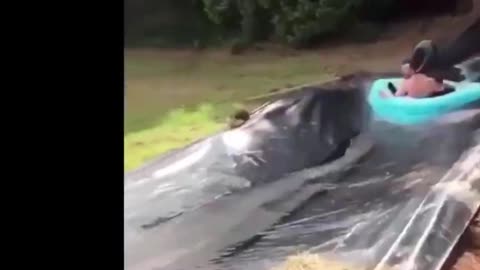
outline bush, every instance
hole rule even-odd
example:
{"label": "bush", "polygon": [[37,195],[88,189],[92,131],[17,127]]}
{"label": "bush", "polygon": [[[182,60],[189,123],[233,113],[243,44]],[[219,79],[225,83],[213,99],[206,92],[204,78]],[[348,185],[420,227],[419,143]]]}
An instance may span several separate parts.
{"label": "bush", "polygon": [[392,14],[394,5],[400,2],[395,0],[125,0],[125,38],[127,45],[141,45],[178,46],[182,45],[193,46],[198,43],[207,44],[223,43],[227,40],[234,41],[236,47],[243,48],[256,41],[271,39],[298,47],[307,46],[322,40],[332,35],[343,34],[354,28],[357,22],[364,19],[371,20],[382,20]]}
{"label": "bush", "polygon": [[217,24],[222,24],[233,21],[232,18],[241,18],[240,29],[242,43],[255,41],[261,38],[267,38],[271,37],[296,47],[309,45],[313,41],[317,41],[329,35],[343,32],[358,20],[360,16],[379,18],[378,14],[382,15],[384,10],[388,13],[395,0],[269,0],[203,0],[205,11],[211,21]]}
{"label": "bush", "polygon": [[125,14],[125,42],[127,47],[144,47],[142,46],[175,47],[194,46],[197,42],[205,43],[209,42],[216,37],[219,33],[225,33],[224,29],[221,29],[221,25],[216,25],[212,23],[203,10],[203,5],[202,0],[124,0]]}

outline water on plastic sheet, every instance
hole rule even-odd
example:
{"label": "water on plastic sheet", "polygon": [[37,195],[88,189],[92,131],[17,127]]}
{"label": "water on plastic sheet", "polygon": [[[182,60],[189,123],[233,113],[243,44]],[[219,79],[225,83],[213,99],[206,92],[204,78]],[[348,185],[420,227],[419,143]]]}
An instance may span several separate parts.
{"label": "water on plastic sheet", "polygon": [[[480,199],[478,190],[474,190],[466,176],[456,175],[459,165],[450,169],[467,145],[469,135],[460,130],[440,128],[435,131],[420,128],[407,130],[387,125],[379,125],[376,130],[377,142],[375,150],[369,158],[357,166],[351,174],[329,188],[327,192],[312,196],[305,205],[280,222],[256,236],[256,241],[248,242],[228,248],[206,268],[215,269],[269,269],[285,260],[287,256],[303,251],[323,254],[328,258],[358,263],[359,269],[382,269],[383,265],[395,269],[439,269],[443,261],[465,227]],[[468,161],[462,160],[463,170],[467,172],[480,169],[480,145],[466,153]],[[440,183],[445,183],[458,189],[455,196],[448,189],[442,188]]]}
{"label": "water on plastic sheet", "polygon": [[[372,127],[370,135],[375,143],[373,151],[341,177],[321,177],[304,184],[305,174],[316,173],[322,168],[286,176],[288,181],[280,181],[250,190],[251,182],[221,169],[214,175],[209,174],[206,182],[201,180],[204,167],[232,168],[236,165],[217,136],[198,143],[185,152],[174,153],[164,158],[165,166],[143,178],[141,170],[135,177],[136,181],[126,180],[125,212],[126,216],[125,235],[131,258],[145,263],[127,269],[268,269],[282,261],[289,255],[306,250],[336,259],[350,262],[369,269],[381,269],[384,265],[394,269],[417,269],[434,270],[438,269],[467,224],[480,199],[474,183],[477,179],[462,173],[480,168],[479,147],[471,149],[460,165],[454,165],[465,149],[470,148],[473,126],[460,124],[431,127],[401,127],[377,122]],[[201,211],[191,211],[213,200],[218,201]],[[226,155],[219,159],[204,159],[205,154]],[[155,208],[141,207],[148,204],[157,206]],[[150,230],[148,237],[141,233]],[[135,209],[148,209],[144,213]],[[192,172],[198,175],[191,177]],[[204,190],[199,193],[195,189]]]}

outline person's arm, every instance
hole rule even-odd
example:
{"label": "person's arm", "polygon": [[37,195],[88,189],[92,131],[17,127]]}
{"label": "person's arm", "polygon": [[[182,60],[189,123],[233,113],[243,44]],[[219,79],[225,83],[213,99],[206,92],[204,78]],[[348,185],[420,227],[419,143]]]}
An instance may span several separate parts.
{"label": "person's arm", "polygon": [[434,94],[435,93],[443,92],[445,88],[445,84],[444,86],[443,81],[444,80],[440,81],[436,79],[432,78],[433,90]]}
{"label": "person's arm", "polygon": [[395,96],[404,96],[408,94],[407,88],[405,86],[405,81],[400,85],[399,89],[395,92]]}

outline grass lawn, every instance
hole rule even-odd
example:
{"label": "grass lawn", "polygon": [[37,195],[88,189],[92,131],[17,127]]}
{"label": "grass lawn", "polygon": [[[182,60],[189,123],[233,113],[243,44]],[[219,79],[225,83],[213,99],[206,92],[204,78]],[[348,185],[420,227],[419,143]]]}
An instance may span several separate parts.
{"label": "grass lawn", "polygon": [[333,70],[322,65],[321,57],[312,53],[293,56],[284,56],[265,53],[231,56],[224,52],[150,51],[136,51],[126,50],[125,55],[125,71],[127,92],[124,142],[125,152],[124,164],[126,172],[134,169],[150,159],[166,151],[182,146],[225,127],[225,122],[235,107],[245,106],[244,99],[257,95],[269,93],[271,90],[325,79],[332,76]]}

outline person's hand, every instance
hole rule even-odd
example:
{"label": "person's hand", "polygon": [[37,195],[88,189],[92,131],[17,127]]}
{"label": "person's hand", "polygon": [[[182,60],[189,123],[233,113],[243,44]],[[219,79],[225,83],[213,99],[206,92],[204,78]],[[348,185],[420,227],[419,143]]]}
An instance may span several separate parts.
{"label": "person's hand", "polygon": [[411,68],[409,63],[404,63],[406,64],[402,64],[401,68],[401,72],[404,77],[404,78],[408,78],[412,75],[413,75],[414,72],[412,68]]}

